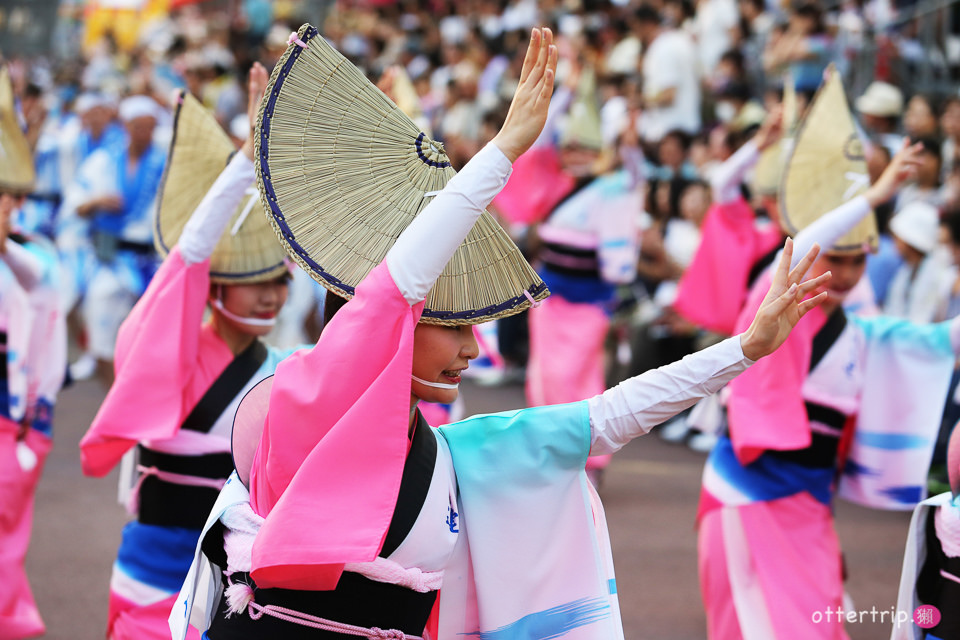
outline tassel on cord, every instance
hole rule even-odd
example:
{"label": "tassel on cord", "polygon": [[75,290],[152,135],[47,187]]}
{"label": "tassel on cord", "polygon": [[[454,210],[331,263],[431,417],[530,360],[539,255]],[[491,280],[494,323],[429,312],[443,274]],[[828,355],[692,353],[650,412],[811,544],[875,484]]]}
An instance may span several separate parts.
{"label": "tassel on cord", "polygon": [[243,582],[232,583],[232,581],[225,591],[228,607],[226,617],[229,618],[235,613],[243,613],[249,604],[254,601],[254,592],[251,586]]}

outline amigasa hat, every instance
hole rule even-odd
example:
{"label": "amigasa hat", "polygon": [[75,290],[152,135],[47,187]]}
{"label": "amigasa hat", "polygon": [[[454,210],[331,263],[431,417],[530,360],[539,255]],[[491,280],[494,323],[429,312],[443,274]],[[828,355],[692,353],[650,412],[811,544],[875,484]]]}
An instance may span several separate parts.
{"label": "amigasa hat", "polygon": [[[182,93],[175,115],[174,132],[159,198],[154,238],[157,251],[164,257],[175,246],[187,221],[236,151],[229,137],[209,111],[192,95]],[[220,284],[245,284],[268,281],[288,273],[285,254],[262,210],[262,203],[252,188],[235,213],[211,256],[210,271],[211,281]]]}
{"label": "amigasa hat", "polygon": [[[257,176],[265,211],[291,257],[317,281],[338,296],[351,298],[358,283],[381,261],[400,234],[455,173],[441,145],[429,138],[352,64],[320,37],[316,28],[305,23],[294,37],[272,73],[256,124]],[[426,299],[422,322],[445,325],[474,324],[520,312],[550,293],[498,222],[485,211],[444,269]]]}
{"label": "amigasa hat", "polygon": [[0,191],[7,191],[19,194],[26,194],[32,191],[36,176],[31,149],[20,127],[15,110],[13,90],[7,67],[1,67],[0,72]]}
{"label": "amigasa hat", "polygon": [[940,214],[938,208],[924,201],[914,201],[908,203],[898,212],[894,215],[889,224],[890,230],[895,236],[908,245],[918,251],[925,254],[929,253],[937,247],[940,221]]}
{"label": "amigasa hat", "polygon": [[[862,141],[857,134],[839,75],[832,66],[827,69],[825,82],[819,89],[798,129],[784,169],[779,196],[779,207],[782,224],[786,232],[792,236],[825,214],[866,191],[870,184]],[[839,239],[833,247],[824,247],[825,251],[843,252],[860,251],[867,245],[876,251],[878,240],[878,232],[875,215],[869,215],[850,232]]]}

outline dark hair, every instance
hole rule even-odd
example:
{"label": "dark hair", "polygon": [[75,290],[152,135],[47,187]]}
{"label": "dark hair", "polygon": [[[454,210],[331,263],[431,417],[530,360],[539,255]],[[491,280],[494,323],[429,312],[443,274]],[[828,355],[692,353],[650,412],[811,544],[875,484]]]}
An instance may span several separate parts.
{"label": "dark hair", "polygon": [[953,209],[944,213],[941,219],[941,223],[946,227],[949,233],[951,242],[955,244],[960,244],[960,209]]}
{"label": "dark hair", "polygon": [[339,296],[328,290],[327,290],[324,303],[324,318],[323,327],[325,328],[335,315],[349,300],[340,296]]}
{"label": "dark hair", "polygon": [[938,162],[942,162],[942,149],[939,143],[936,139],[928,137],[920,138],[915,142],[922,144],[923,152],[928,153],[935,156]]}
{"label": "dark hair", "polygon": [[660,25],[662,21],[661,15],[657,9],[648,4],[642,4],[636,8],[634,16],[639,23],[644,23]]}

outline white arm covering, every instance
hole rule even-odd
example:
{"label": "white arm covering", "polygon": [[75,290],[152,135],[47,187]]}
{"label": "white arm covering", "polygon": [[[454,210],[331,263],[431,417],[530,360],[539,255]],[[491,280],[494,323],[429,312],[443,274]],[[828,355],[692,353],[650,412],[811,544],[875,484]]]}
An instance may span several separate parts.
{"label": "white arm covering", "polygon": [[30,291],[42,281],[44,272],[44,266],[42,260],[25,247],[7,238],[5,242],[5,253],[0,255],[10,269],[20,285],[25,291]]}
{"label": "white arm covering", "polygon": [[951,345],[955,354],[960,358],[960,316],[955,316],[950,322],[949,333]]}
{"label": "white arm covering", "polygon": [[746,174],[756,163],[760,157],[760,153],[755,143],[751,140],[746,143],[736,152],[714,170],[710,183],[714,202],[721,204],[726,204],[734,201],[740,195],[740,188]]}
{"label": "white arm covering", "polygon": [[453,177],[401,234],[385,258],[391,275],[399,290],[411,306],[424,299],[457,249],[485,209],[504,186],[511,172],[511,163],[495,144],[489,143],[468,162],[460,173]]}
{"label": "white arm covering", "polygon": [[[815,244],[819,244],[822,252],[829,251],[838,240],[849,232],[864,218],[872,211],[866,197],[858,196],[822,216],[798,233],[794,239],[794,245],[793,258],[791,267],[795,266]],[[774,263],[778,264],[780,254]]]}
{"label": "white arm covering", "polygon": [[645,434],[657,425],[696,403],[700,399],[718,391],[732,379],[747,369],[753,362],[743,355],[740,336],[735,336],[699,352],[689,355],[678,361],[629,379],[610,389],[588,400],[592,437],[591,455],[612,454],[635,437]]}
{"label": "white arm covering", "polygon": [[259,197],[247,195],[247,190],[255,182],[255,169],[253,163],[242,153],[237,152],[208,191],[184,227],[178,242],[182,258],[186,264],[197,264],[209,258],[214,250],[236,210],[245,197]]}

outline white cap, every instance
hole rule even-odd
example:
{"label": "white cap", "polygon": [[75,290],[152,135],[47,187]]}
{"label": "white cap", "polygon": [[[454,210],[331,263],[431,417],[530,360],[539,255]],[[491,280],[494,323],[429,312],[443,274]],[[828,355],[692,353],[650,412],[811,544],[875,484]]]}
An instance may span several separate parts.
{"label": "white cap", "polygon": [[80,115],[94,108],[101,107],[116,107],[116,102],[112,97],[102,93],[86,92],[78,97],[74,104],[74,111]]}
{"label": "white cap", "polygon": [[868,86],[866,92],[856,100],[856,109],[862,114],[883,117],[899,117],[903,111],[904,101],[902,92],[895,86],[885,82],[875,81]]}
{"label": "white cap", "polygon": [[124,122],[128,122],[137,118],[149,116],[159,121],[161,118],[162,110],[159,104],[149,96],[137,95],[126,98],[120,103],[119,110],[119,117]]}
{"label": "white cap", "polygon": [[897,238],[918,251],[925,254],[931,252],[936,246],[938,241],[940,216],[937,208],[925,202],[915,201],[909,203],[890,220],[890,230]]}

